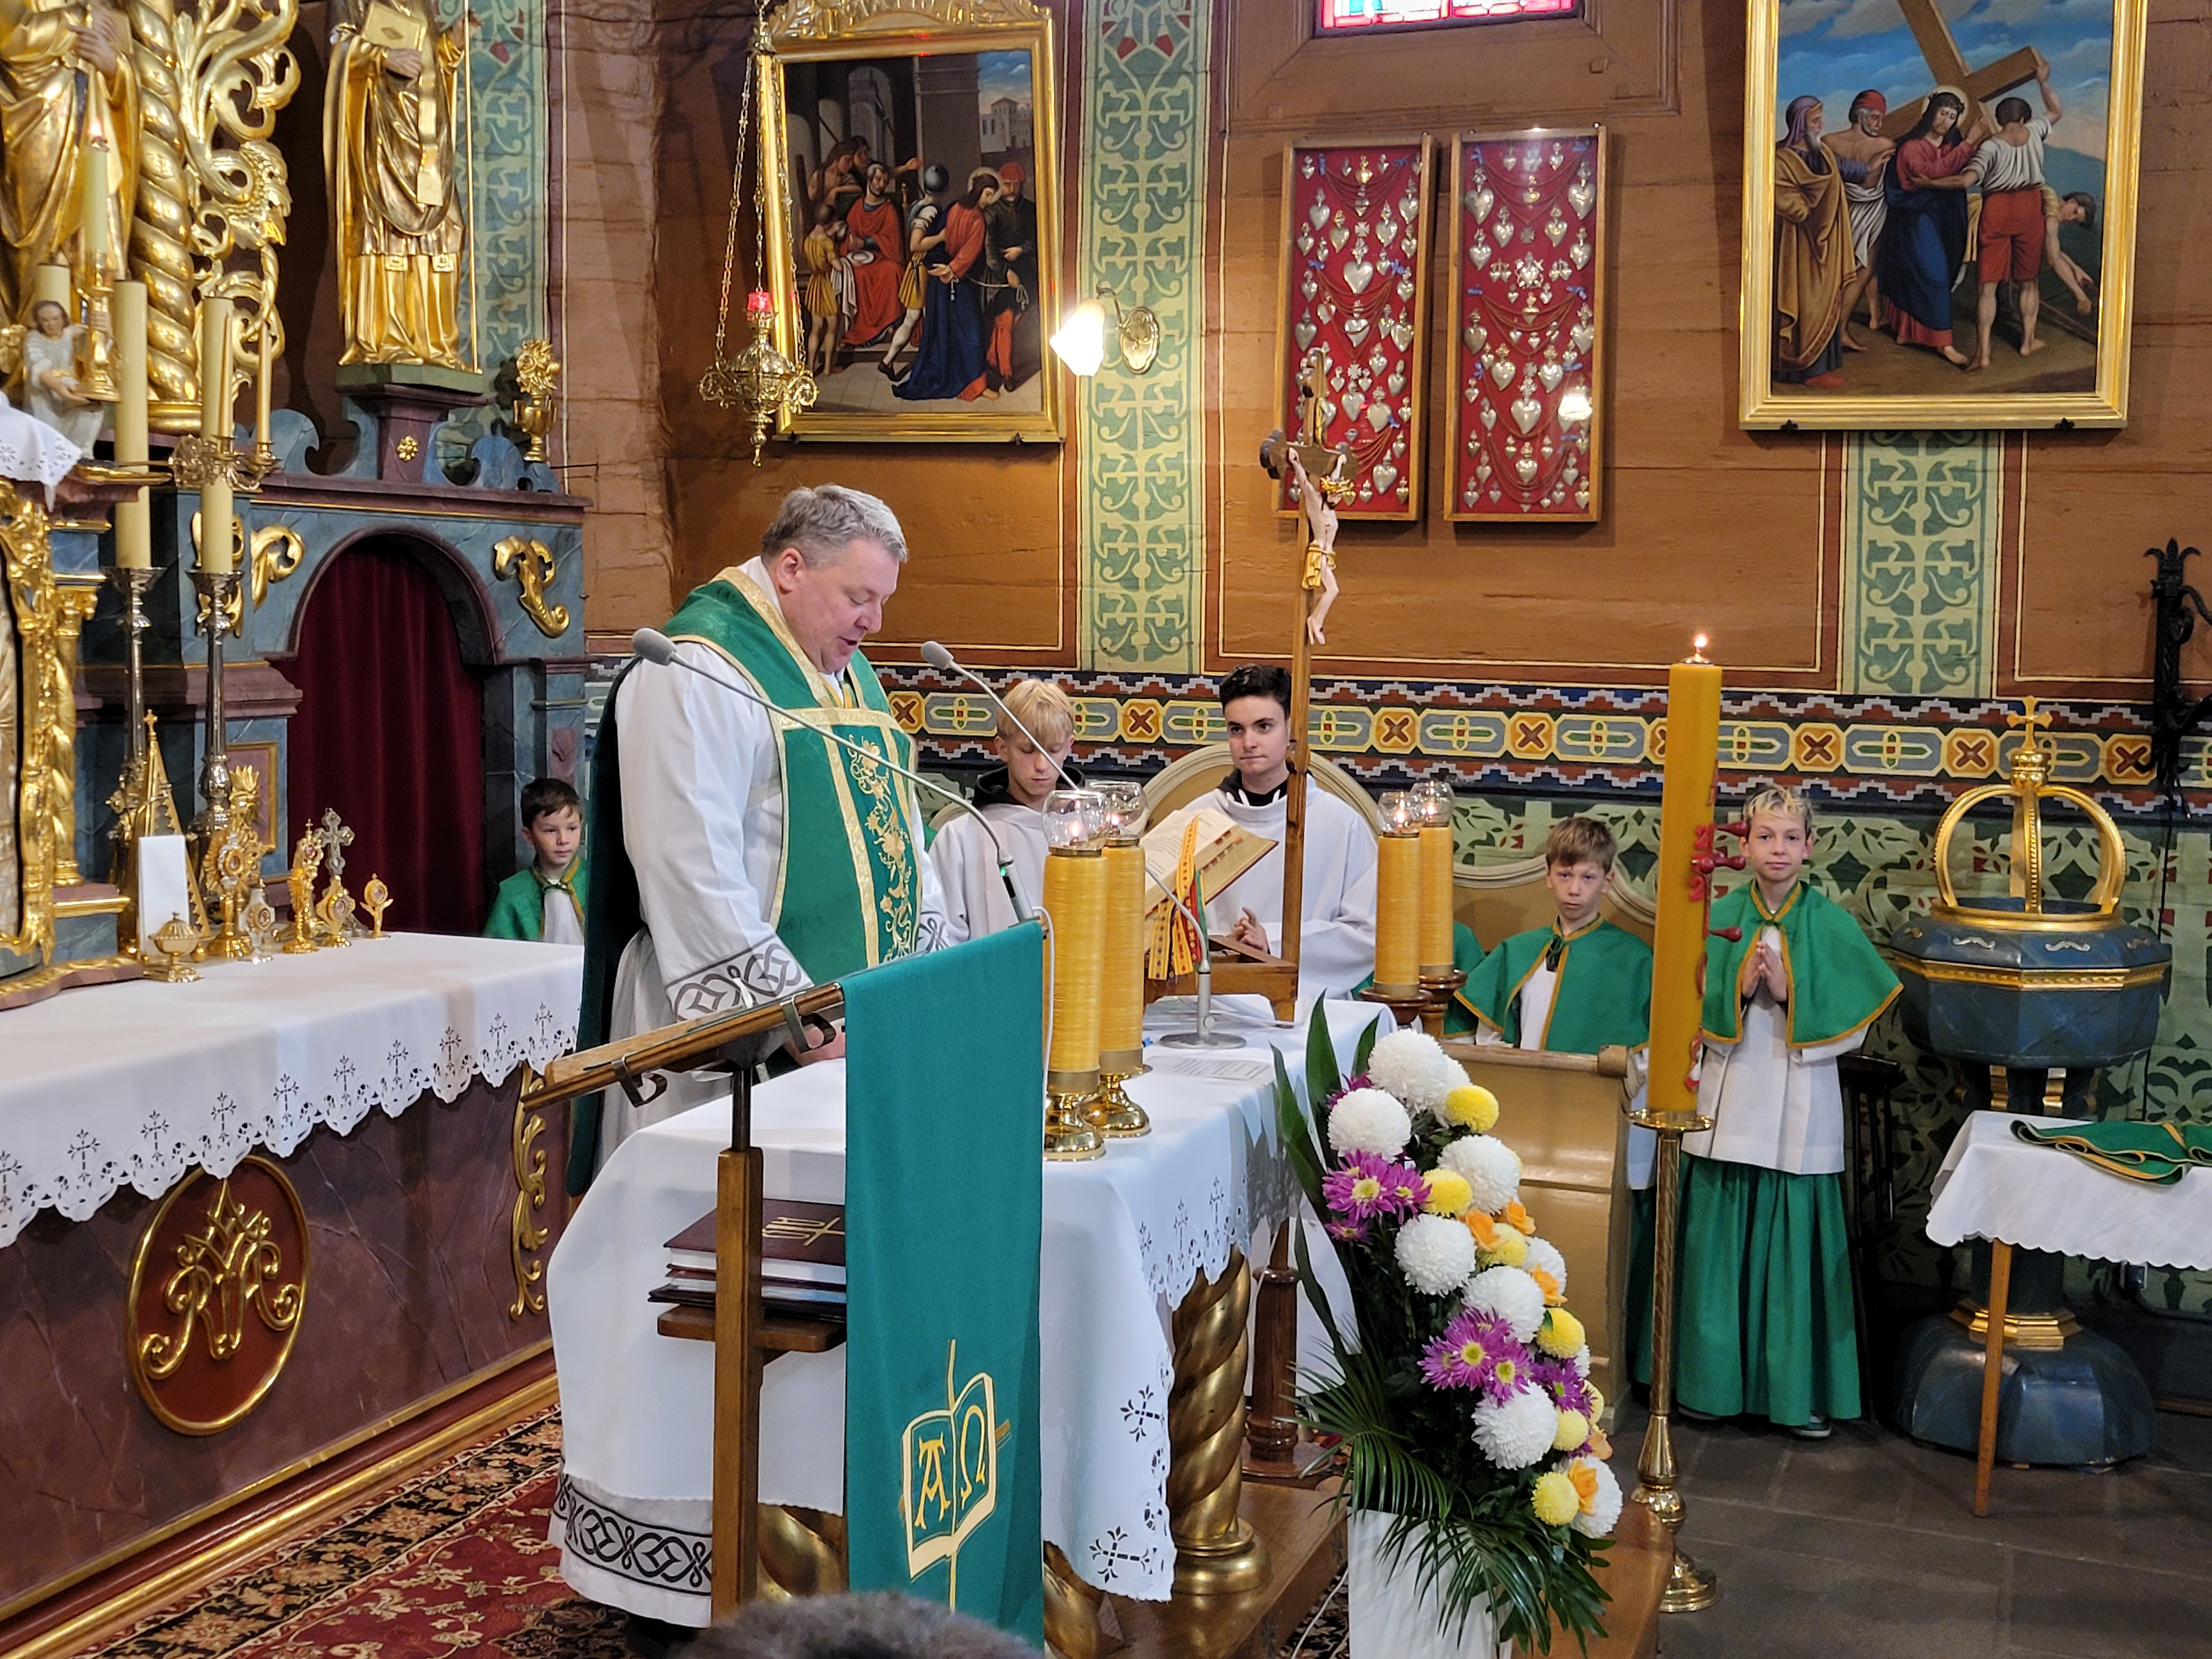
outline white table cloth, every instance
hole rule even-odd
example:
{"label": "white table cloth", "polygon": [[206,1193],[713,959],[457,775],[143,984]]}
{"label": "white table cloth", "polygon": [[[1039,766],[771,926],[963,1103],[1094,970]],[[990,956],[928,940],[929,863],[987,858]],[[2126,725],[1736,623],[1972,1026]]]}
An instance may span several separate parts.
{"label": "white table cloth", "polygon": [[1940,1246],[1980,1239],[2092,1259],[2198,1269],[2212,1268],[2212,1169],[2191,1169],[2176,1183],[2165,1187],[2116,1176],[2063,1150],[2022,1142],[2011,1132],[2014,1122],[2072,1127],[2069,1121],[1992,1111],[1974,1112],[1954,1139],[1934,1182],[1935,1200],[1926,1225],[1927,1237]]}
{"label": "white table cloth", "polygon": [[258,1146],[287,1157],[319,1123],[346,1134],[375,1109],[396,1117],[427,1091],[450,1103],[477,1076],[501,1084],[525,1060],[539,1067],[574,1045],[583,956],[580,948],[463,937],[398,934],[313,954],[203,965],[199,981],[179,984],[143,981],[76,989],[0,1015],[0,1248],[10,1243],[40,1209],[84,1220],[123,1185],[157,1199],[194,1165],[222,1177]]}
{"label": "white table cloth", "polygon": [[[1261,1223],[1285,1213],[1292,1188],[1275,1133],[1272,1048],[1280,1048],[1293,1081],[1304,1079],[1304,1015],[1290,1027],[1224,1019],[1249,1046],[1223,1052],[1146,1048],[1153,1070],[1127,1085],[1153,1121],[1150,1136],[1112,1142],[1099,1160],[1045,1164],[1041,1300],[1043,1534],[1089,1582],[1141,1599],[1168,1599],[1175,1570],[1165,1498],[1170,1311],[1200,1273],[1213,1278]],[[568,1582],[590,1598],[684,1626],[707,1625],[713,1345],[660,1337],[648,1291],[666,1280],[665,1242],[714,1206],[716,1156],[730,1139],[727,1102],[714,1102],[642,1130],[623,1144],[572,1218],[548,1267],[548,1297],[562,1395],[564,1471],[550,1528]],[[842,1512],[844,1353],[842,1349],[773,1359],[763,1379],[760,1494],[763,1501]],[[769,1197],[844,1202],[843,1062],[804,1067],[755,1091],[753,1123]],[[1370,1004],[1328,1004],[1340,1065],[1347,1068],[1359,1032],[1385,1012]],[[1179,1015],[1156,1008],[1147,1035],[1189,1025],[1187,1003]]]}

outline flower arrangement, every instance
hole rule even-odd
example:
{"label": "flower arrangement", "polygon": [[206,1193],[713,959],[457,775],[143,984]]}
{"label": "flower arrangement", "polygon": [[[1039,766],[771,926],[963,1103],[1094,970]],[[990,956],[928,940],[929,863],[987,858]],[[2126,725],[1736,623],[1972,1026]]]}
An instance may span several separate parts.
{"label": "flower arrangement", "polygon": [[1486,1603],[1500,1638],[1548,1651],[1553,1623],[1583,1640],[1601,1632],[1605,1595],[1591,1573],[1623,1501],[1598,1422],[1605,1403],[1591,1382],[1583,1326],[1566,1308],[1567,1265],[1519,1200],[1520,1159],[1492,1134],[1499,1107],[1434,1040],[1413,1030],[1363,1037],[1350,1080],[1341,1079],[1325,1021],[1316,1007],[1308,1038],[1309,1115],[1277,1060],[1277,1104],[1289,1160],[1339,1256],[1350,1285],[1352,1320],[1343,1328],[1316,1284],[1301,1232],[1297,1237],[1302,1276],[1334,1347],[1335,1375],[1302,1378],[1304,1413],[1316,1432],[1337,1437],[1348,1460],[1342,1499],[1352,1511],[1390,1517],[1382,1556],[1436,1587],[1443,1620],[1455,1638]]}

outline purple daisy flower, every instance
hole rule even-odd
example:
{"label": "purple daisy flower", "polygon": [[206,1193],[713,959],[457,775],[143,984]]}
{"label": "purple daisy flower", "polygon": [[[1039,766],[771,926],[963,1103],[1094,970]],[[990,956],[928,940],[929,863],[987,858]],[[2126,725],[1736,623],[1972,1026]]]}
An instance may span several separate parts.
{"label": "purple daisy flower", "polygon": [[1325,1224],[1325,1230],[1332,1238],[1343,1243],[1365,1243],[1369,1235],[1370,1224],[1366,1220],[1346,1221],[1333,1220]]}
{"label": "purple daisy flower", "polygon": [[1323,1196],[1332,1212],[1362,1224],[1379,1214],[1389,1213],[1395,1206],[1392,1187],[1398,1168],[1380,1154],[1355,1151],[1323,1178]]}
{"label": "purple daisy flower", "polygon": [[1591,1417],[1594,1402],[1587,1381],[1577,1373],[1571,1361],[1539,1357],[1528,1367],[1528,1376],[1545,1389],[1560,1409],[1577,1411]]}
{"label": "purple daisy flower", "polygon": [[1512,1337],[1510,1327],[1498,1316],[1470,1308],[1457,1315],[1442,1334],[1425,1346],[1420,1363],[1425,1379],[1434,1388],[1477,1390],[1500,1402],[1524,1389],[1529,1381],[1532,1363],[1525,1347]]}

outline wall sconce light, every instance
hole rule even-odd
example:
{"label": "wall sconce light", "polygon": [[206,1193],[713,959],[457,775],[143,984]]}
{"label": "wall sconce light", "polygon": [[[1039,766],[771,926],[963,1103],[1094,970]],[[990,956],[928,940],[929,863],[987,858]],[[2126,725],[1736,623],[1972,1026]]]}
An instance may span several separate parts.
{"label": "wall sconce light", "polygon": [[1080,303],[1049,341],[1053,350],[1075,375],[1086,378],[1097,373],[1106,356],[1107,319],[1102,300],[1114,301],[1114,332],[1121,360],[1133,372],[1146,373],[1157,356],[1162,335],[1160,322],[1151,308],[1139,305],[1124,313],[1110,286],[1100,284],[1096,297]]}

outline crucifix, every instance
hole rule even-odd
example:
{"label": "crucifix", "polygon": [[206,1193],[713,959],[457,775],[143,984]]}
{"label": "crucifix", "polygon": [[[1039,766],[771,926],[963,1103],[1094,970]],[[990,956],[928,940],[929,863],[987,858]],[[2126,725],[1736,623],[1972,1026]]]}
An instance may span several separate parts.
{"label": "crucifix", "polygon": [[313,838],[322,850],[324,867],[332,882],[342,884],[344,866],[343,848],[353,842],[354,833],[349,828],[343,826],[334,808],[327,808],[322,816],[320,830],[314,832]]}
{"label": "crucifix", "polygon": [[[1953,35],[1938,0],[1895,0],[1936,85],[1961,88],[1968,105],[1959,124],[1961,132],[1972,127],[1980,114],[1982,102],[2034,79],[2036,56],[2033,48],[2023,47],[1979,70],[1970,70]],[[1928,99],[1924,96],[1891,111],[1881,123],[1882,137],[1899,140],[1916,125]]]}

